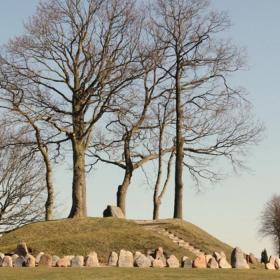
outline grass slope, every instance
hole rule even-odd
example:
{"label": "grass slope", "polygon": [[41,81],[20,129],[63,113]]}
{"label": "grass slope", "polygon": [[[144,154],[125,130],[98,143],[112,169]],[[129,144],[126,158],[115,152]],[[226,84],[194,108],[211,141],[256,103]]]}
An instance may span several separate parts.
{"label": "grass slope", "polygon": [[92,269],[84,268],[80,269],[72,268],[63,269],[57,268],[35,268],[37,269],[19,268],[8,269],[6,268],[0,268],[0,280],[58,280],[75,280],[79,279],[86,280],[96,279],[101,280],[141,280],[145,279],[154,280],[169,280],[173,279],[180,280],[205,280],[203,279],[212,280],[263,280],[267,279],[272,280],[278,280],[280,276],[280,271],[271,271],[255,269],[256,270],[215,270],[203,269],[199,270],[193,269],[152,269],[154,268],[146,269],[138,269],[136,268],[132,269],[110,268],[90,268]]}
{"label": "grass slope", "polygon": [[111,251],[118,251],[121,249],[125,249],[133,251],[142,251],[144,254],[146,249],[156,249],[159,245],[163,247],[167,254],[174,254],[179,258],[185,255],[193,257],[187,250],[180,248],[168,239],[154,232],[143,229],[143,227],[131,221],[109,218],[104,219],[100,218],[85,218],[81,219],[69,219],[46,222],[39,222],[24,226],[12,232],[5,234],[0,240],[0,251],[5,253],[14,251],[18,243],[24,241],[31,248],[34,255],[41,251],[51,254],[55,254],[59,256],[68,255],[86,255],[92,251],[96,251],[99,257],[101,262],[106,262]]}
{"label": "grass slope", "polygon": [[[153,249],[162,246],[168,255],[173,254],[178,258],[184,256],[188,256],[193,259],[194,255],[187,250],[179,247],[167,238],[154,231],[145,229],[141,226],[132,221],[120,219],[106,218],[85,218],[81,219],[69,219],[46,222],[40,222],[24,226],[12,232],[5,234],[0,240],[0,251],[5,253],[14,251],[18,243],[24,241],[31,248],[34,255],[42,251],[46,253],[60,255],[86,255],[92,251],[96,251],[99,257],[101,262],[106,262],[111,251],[118,251],[121,249],[125,249],[133,251],[142,251],[144,254],[147,249]],[[158,224],[172,232],[174,232],[185,240],[208,253],[222,250],[229,256],[232,248],[226,244],[220,241],[194,225],[183,221],[173,220],[162,220]]]}
{"label": "grass slope", "polygon": [[167,229],[171,232],[175,233],[181,238],[188,242],[195,247],[200,249],[207,253],[211,254],[215,251],[224,251],[228,259],[230,259],[231,251],[232,253],[233,248],[227,244],[226,244],[209,234],[205,231],[191,223],[185,221],[179,220],[173,220],[170,219],[166,220],[160,220],[160,227]]}

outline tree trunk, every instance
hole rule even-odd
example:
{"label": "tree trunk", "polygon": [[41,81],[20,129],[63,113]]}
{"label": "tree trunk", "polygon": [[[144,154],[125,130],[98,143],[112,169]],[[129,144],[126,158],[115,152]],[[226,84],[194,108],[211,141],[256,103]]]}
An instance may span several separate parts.
{"label": "tree trunk", "polygon": [[181,94],[180,75],[181,77],[179,66],[180,61],[177,61],[176,82],[176,151],[175,174],[175,190],[174,213],[174,218],[183,219],[183,172],[184,150],[184,114],[182,106]]}
{"label": "tree trunk", "polygon": [[[51,161],[49,157],[49,153],[48,146],[42,143],[42,140],[40,130],[35,124],[29,116],[23,113],[22,114],[28,121],[35,131],[35,135],[38,147],[43,159],[45,166],[45,171],[47,194],[47,199],[45,205],[45,221],[49,221],[53,219],[54,197],[54,192],[53,177]],[[19,112],[21,113],[20,109]]]}
{"label": "tree trunk", "polygon": [[159,190],[161,181],[162,173],[162,132],[164,131],[160,130],[160,134],[159,149],[158,166],[158,170],[157,177],[154,189],[153,202],[153,220],[155,220],[159,218],[159,209],[161,202],[160,198],[159,197]]}
{"label": "tree trunk", "polygon": [[278,232],[278,255],[280,259],[280,236]]}
{"label": "tree trunk", "polygon": [[153,220],[158,220],[159,218],[159,214],[160,204],[162,204],[158,201],[154,201],[153,214]]}
{"label": "tree trunk", "polygon": [[72,139],[73,159],[73,171],[72,194],[72,207],[68,218],[78,218],[87,216],[86,199],[86,189],[85,166],[85,148],[83,142],[76,139]]}
{"label": "tree trunk", "polygon": [[117,206],[120,207],[124,215],[126,215],[126,199],[127,191],[131,181],[132,175],[133,174],[131,170],[126,170],[124,179],[121,185],[119,185],[117,193]]}
{"label": "tree trunk", "polygon": [[161,192],[159,194],[159,190],[162,172],[162,158],[160,158],[160,162],[159,167],[157,179],[154,192],[153,203],[154,208],[153,209],[153,220],[155,220],[159,219],[159,212],[163,197],[167,190],[171,175],[171,167],[174,154],[173,152],[172,152],[169,158],[167,168],[167,172],[166,179],[162,188]]}
{"label": "tree trunk", "polygon": [[130,153],[130,146],[131,132],[126,135],[124,143],[124,153],[126,164],[125,176],[121,185],[119,185],[117,193],[117,206],[120,207],[124,215],[126,216],[126,196],[128,188],[130,184],[134,169]]}
{"label": "tree trunk", "polygon": [[48,221],[52,220],[53,218],[54,199],[54,193],[53,180],[51,164],[49,160],[47,160],[46,162],[45,160],[46,172],[46,177],[47,195],[47,199],[45,205],[45,220]]}

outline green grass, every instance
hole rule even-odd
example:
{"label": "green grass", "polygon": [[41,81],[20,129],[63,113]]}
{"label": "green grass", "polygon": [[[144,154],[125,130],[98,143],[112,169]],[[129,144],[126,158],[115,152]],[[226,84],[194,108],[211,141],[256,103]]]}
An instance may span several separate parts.
{"label": "green grass", "polygon": [[[120,251],[120,249],[125,249],[133,252],[138,251],[145,253],[147,249],[154,249],[162,245],[167,255],[173,254],[179,259],[183,256],[187,256],[194,260],[195,256],[187,250],[179,247],[166,237],[159,234],[155,231],[146,229],[132,221],[122,219],[106,218],[85,218],[81,219],[68,219],[46,222],[40,222],[24,226],[12,232],[5,234],[0,240],[0,252],[8,253],[14,251],[19,242],[24,241],[32,250],[32,254],[35,255],[39,252],[43,252],[60,256],[67,255],[86,255],[92,251],[96,251],[101,262],[106,263],[109,255],[111,251]],[[225,244],[198,227],[188,222],[177,220],[169,219],[157,221],[158,226],[168,229],[171,232],[176,232],[177,235],[190,243],[194,246],[206,252],[211,254],[215,251],[224,251],[229,259],[232,249],[229,245]]]}
{"label": "green grass", "polygon": [[123,249],[134,251],[142,251],[144,254],[146,249],[156,249],[159,245],[163,247],[167,254],[174,254],[179,258],[185,255],[192,257],[194,256],[188,251],[179,247],[173,243],[167,238],[162,236],[155,232],[146,230],[141,226],[131,221],[109,218],[104,219],[100,218],[86,218],[82,219],[69,219],[46,222],[40,222],[28,225],[4,235],[0,240],[0,251],[5,253],[14,251],[18,243],[22,241],[26,242],[28,246],[32,249],[32,254],[35,255],[39,252],[43,252],[60,256],[67,255],[86,255],[92,251],[96,251],[101,262],[106,262],[111,251],[119,251]]}
{"label": "green grass", "polygon": [[61,280],[78,280],[129,280],[141,280],[145,279],[154,280],[168,280],[172,279],[181,280],[198,280],[202,279],[213,280],[263,280],[263,279],[276,280],[280,279],[280,271],[252,270],[212,270],[206,269],[202,270],[190,269],[141,269],[101,268],[90,269],[84,268],[80,269],[72,268],[61,269],[57,268],[47,269],[49,268],[43,268],[29,269],[25,268],[19,269],[14,268],[12,269],[0,268],[0,279],[3,280]]}
{"label": "green grass", "polygon": [[227,244],[226,244],[209,234],[205,231],[191,223],[185,221],[179,220],[170,219],[166,220],[162,220],[158,222],[161,222],[160,227],[167,229],[171,232],[175,232],[181,238],[193,245],[193,246],[198,248],[209,254],[211,254],[215,251],[219,252],[222,251],[226,254],[228,259],[230,259],[231,251],[232,253],[233,248]]}

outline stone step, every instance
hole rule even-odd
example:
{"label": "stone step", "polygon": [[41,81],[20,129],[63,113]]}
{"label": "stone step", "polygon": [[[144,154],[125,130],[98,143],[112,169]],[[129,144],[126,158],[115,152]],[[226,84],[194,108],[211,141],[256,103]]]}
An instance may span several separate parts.
{"label": "stone step", "polygon": [[189,251],[198,256],[202,254],[206,254],[203,251],[193,246],[188,242],[182,239],[172,232],[169,231],[156,225],[152,225],[148,224],[150,225],[142,225],[146,228],[152,230],[156,230],[160,235],[168,237],[172,242],[176,244],[180,247],[184,248]]}

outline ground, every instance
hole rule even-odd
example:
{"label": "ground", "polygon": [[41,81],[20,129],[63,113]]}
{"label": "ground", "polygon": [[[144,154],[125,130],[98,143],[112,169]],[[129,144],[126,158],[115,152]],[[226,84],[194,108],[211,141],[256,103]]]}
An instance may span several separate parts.
{"label": "ground", "polygon": [[174,279],[179,280],[201,280],[205,279],[210,280],[262,280],[266,279],[273,280],[280,280],[280,271],[269,271],[256,269],[252,270],[213,270],[205,269],[201,270],[191,269],[152,269],[154,268],[146,269],[141,269],[135,268],[131,269],[115,268],[96,268],[92,269],[84,268],[81,269],[71,268],[62,269],[58,268],[51,268],[53,269],[43,268],[29,269],[25,268],[19,269],[12,269],[0,268],[0,279],[3,280],[65,280],[119,280],[141,280],[145,279],[154,280],[170,280]]}
{"label": "ground", "polygon": [[[109,218],[86,218],[82,219],[69,219],[31,224],[6,234],[0,238],[0,252],[12,252],[16,247],[18,243],[24,241],[31,248],[33,256],[41,251],[59,256],[68,255],[86,255],[92,251],[96,251],[101,262],[106,263],[111,250],[118,252],[122,248],[134,252],[138,250],[144,252],[148,249],[154,249],[161,245],[168,255],[173,254],[179,258],[183,256],[188,256],[193,259],[194,255],[186,249],[180,247],[165,236],[160,235],[157,230],[153,230],[133,221]],[[172,279],[181,280],[198,280],[202,279],[213,280],[260,280],[267,279],[272,280],[280,279],[280,271],[266,271],[260,264],[256,269],[244,270],[238,270],[232,269],[228,270],[192,269],[173,269],[169,268],[159,269],[150,268],[146,269],[133,268],[131,269],[102,267],[98,268],[11,268],[0,268],[0,280],[70,280],[74,279],[85,280],[124,280],[128,279],[139,280],[147,279],[152,280],[168,280]],[[171,232],[207,253],[223,250],[229,258],[232,248],[191,223],[177,220],[162,220],[156,225]]]}

